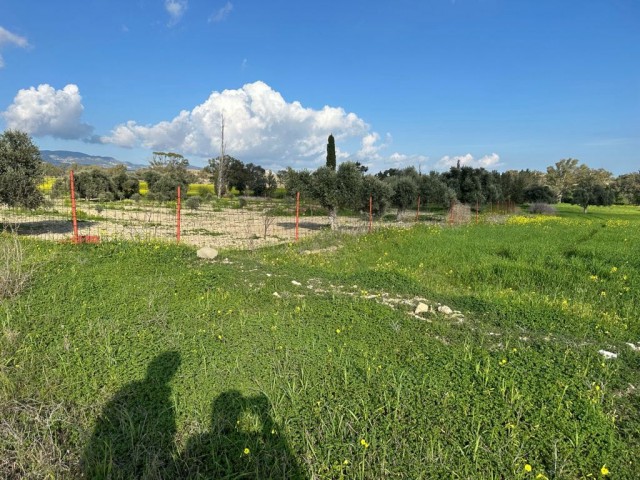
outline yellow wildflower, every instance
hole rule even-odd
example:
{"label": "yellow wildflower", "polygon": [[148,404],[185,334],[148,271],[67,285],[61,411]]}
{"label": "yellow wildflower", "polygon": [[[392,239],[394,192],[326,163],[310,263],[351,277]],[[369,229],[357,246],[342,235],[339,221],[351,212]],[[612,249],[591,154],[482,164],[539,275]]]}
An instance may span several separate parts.
{"label": "yellow wildflower", "polygon": [[603,465],[600,470],[601,474],[604,476],[608,476],[610,472],[606,465]]}
{"label": "yellow wildflower", "polygon": [[365,439],[361,439],[360,442],[360,443],[365,449],[369,447],[369,443],[367,443]]}
{"label": "yellow wildflower", "polygon": [[532,470],[532,466],[529,464],[525,464],[524,466],[524,470],[527,472],[531,472]]}
{"label": "yellow wildflower", "polygon": [[248,448],[244,448],[243,452],[245,456],[246,455],[249,455],[250,453],[250,449]]}

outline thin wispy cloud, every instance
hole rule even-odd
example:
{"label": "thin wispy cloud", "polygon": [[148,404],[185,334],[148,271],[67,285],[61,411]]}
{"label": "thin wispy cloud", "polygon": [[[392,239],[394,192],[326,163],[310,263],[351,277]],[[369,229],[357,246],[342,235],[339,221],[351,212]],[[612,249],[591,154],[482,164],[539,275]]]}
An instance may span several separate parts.
{"label": "thin wispy cloud", "polygon": [[209,17],[209,23],[217,23],[222,21],[226,19],[229,15],[233,9],[233,4],[229,0],[226,4]]}
{"label": "thin wispy cloud", "polygon": [[[7,45],[11,45],[16,46],[21,48],[25,48],[29,47],[29,43],[26,38],[13,33],[4,28],[0,25],[0,49]],[[5,64],[2,56],[0,51],[0,68],[3,68]]]}
{"label": "thin wispy cloud", "polygon": [[165,0],[165,8],[170,17],[169,26],[173,26],[179,22],[188,8],[188,0]]}

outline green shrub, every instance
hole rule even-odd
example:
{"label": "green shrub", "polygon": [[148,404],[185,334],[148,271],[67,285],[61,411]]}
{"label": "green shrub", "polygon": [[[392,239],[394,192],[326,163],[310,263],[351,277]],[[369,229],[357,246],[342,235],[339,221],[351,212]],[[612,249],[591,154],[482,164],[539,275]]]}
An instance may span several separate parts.
{"label": "green shrub", "polygon": [[187,199],[185,203],[186,207],[192,210],[197,210],[200,208],[201,204],[201,197],[199,196],[194,196],[187,198]]}
{"label": "green shrub", "polygon": [[115,197],[113,193],[111,192],[103,192],[98,195],[98,200],[101,202],[110,202],[114,201]]}

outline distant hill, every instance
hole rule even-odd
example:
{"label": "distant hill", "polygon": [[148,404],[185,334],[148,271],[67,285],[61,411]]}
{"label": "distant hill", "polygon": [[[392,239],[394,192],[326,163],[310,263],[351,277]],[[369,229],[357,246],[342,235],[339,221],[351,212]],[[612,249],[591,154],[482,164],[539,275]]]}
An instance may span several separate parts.
{"label": "distant hill", "polygon": [[40,150],[41,157],[44,161],[52,164],[56,166],[67,166],[75,163],[80,166],[92,166],[109,168],[124,164],[128,169],[135,170],[145,167],[145,165],[136,164],[128,162],[120,161],[112,157],[98,156],[86,154],[81,152],[65,151],[60,151]]}

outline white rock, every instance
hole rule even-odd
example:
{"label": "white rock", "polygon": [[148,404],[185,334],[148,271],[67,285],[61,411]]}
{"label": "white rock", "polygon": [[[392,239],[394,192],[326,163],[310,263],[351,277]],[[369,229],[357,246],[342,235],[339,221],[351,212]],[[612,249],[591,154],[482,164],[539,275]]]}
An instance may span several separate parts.
{"label": "white rock", "polygon": [[303,285],[299,282],[295,280],[292,280],[291,283],[296,286],[300,286]]}
{"label": "white rock", "polygon": [[618,355],[615,353],[604,350],[599,350],[598,353],[604,357],[606,359],[616,359]]}
{"label": "white rock", "polygon": [[449,307],[445,305],[442,305],[438,307],[438,312],[442,313],[446,315],[449,315],[453,313],[453,310]]}
{"label": "white rock", "polygon": [[218,252],[216,249],[209,247],[202,247],[197,251],[197,255],[199,258],[206,259],[214,259],[218,256]]}
{"label": "white rock", "polygon": [[640,347],[637,346],[632,343],[626,343],[627,347],[628,345],[632,350],[636,351],[640,350]]}
{"label": "white rock", "polygon": [[278,292],[274,292],[273,295],[274,297],[279,298],[280,298],[280,296]]}
{"label": "white rock", "polygon": [[414,312],[416,314],[418,314],[428,312],[430,311],[430,307],[427,304],[420,302],[417,306]]}

